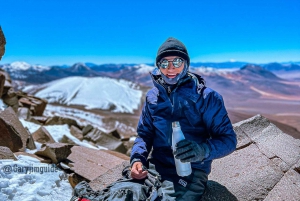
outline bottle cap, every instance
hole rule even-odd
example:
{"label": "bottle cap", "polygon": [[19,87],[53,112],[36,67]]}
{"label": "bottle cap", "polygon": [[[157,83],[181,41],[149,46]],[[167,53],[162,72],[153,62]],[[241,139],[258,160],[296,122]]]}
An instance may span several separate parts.
{"label": "bottle cap", "polygon": [[178,121],[174,121],[176,122],[172,122],[172,127],[180,127],[180,125]]}

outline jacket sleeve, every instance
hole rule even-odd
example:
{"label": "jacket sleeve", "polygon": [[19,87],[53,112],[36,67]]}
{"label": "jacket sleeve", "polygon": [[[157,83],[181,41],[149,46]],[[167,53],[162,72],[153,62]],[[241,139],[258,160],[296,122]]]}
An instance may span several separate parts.
{"label": "jacket sleeve", "polygon": [[154,130],[153,121],[150,113],[149,110],[147,101],[146,101],[143,108],[142,113],[139,120],[137,128],[138,137],[136,139],[132,148],[130,160],[131,166],[134,162],[138,161],[142,161],[143,165],[147,165],[147,160],[149,153],[151,150],[153,144]]}
{"label": "jacket sleeve", "polygon": [[236,148],[237,142],[236,135],[234,131],[230,120],[227,113],[223,100],[222,96],[216,92],[208,88],[206,88],[203,95],[204,101],[204,106],[203,119],[205,123],[210,135],[210,139],[206,140],[210,150],[209,156],[204,161],[220,158],[225,156],[233,152]]}

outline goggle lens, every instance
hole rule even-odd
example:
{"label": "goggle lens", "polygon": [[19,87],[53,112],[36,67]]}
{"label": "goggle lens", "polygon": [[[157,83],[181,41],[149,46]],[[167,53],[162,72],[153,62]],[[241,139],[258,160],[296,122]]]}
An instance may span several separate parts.
{"label": "goggle lens", "polygon": [[166,59],[162,59],[160,63],[159,62],[159,67],[164,68],[162,69],[166,69],[169,65],[169,62],[172,62],[173,66],[176,68],[182,67],[181,66],[183,62],[183,59],[179,58],[174,58],[173,61],[169,61]]}

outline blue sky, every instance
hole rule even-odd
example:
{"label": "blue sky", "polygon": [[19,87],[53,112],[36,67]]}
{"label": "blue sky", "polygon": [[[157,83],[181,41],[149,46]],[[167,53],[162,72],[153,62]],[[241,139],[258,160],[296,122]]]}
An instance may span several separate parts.
{"label": "blue sky", "polygon": [[192,62],[220,62],[234,60],[260,63],[273,62],[300,61],[300,0],[234,0],[219,1],[211,0],[196,0],[186,1],[154,0],[150,1],[136,0],[131,1],[77,0],[15,0],[11,1],[0,0],[1,9],[0,16],[0,24],[7,39],[6,52],[0,64],[16,61],[23,61],[33,64],[53,65],[72,64],[76,62],[92,62],[97,64],[108,63],[153,63],[158,47],[170,36],[176,37],[187,46]]}

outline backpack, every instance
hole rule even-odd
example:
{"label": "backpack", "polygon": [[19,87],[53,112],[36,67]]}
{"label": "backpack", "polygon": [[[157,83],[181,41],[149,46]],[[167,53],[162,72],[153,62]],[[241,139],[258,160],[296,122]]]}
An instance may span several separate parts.
{"label": "backpack", "polygon": [[74,189],[73,196],[70,201],[174,201],[176,197],[171,197],[170,194],[174,193],[174,187],[172,182],[168,181],[161,182],[161,178],[158,172],[155,170],[154,165],[150,165],[149,169],[147,169],[148,173],[147,178],[140,180],[132,179],[130,176],[130,166],[125,167],[122,172],[122,177],[115,182],[109,185],[104,189],[100,191],[94,191],[86,181],[83,181],[77,184]]}

